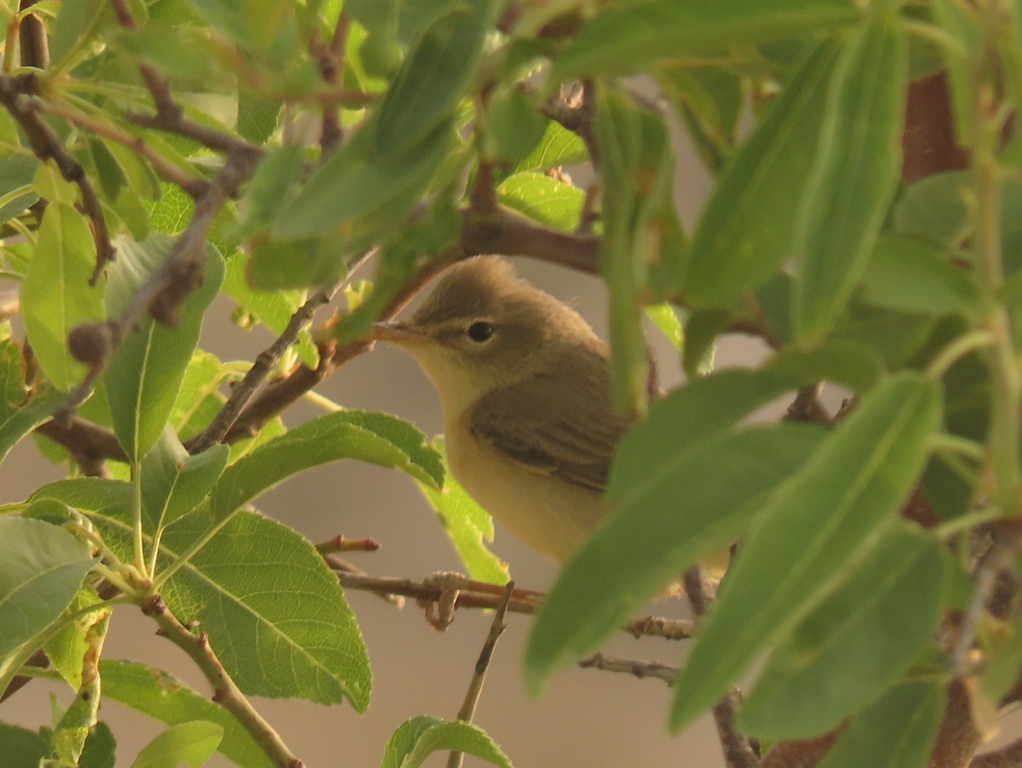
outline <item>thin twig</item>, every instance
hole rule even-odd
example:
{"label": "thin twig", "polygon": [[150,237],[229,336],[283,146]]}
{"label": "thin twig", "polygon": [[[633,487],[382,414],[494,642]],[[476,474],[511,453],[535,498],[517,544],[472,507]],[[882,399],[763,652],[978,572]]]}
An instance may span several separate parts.
{"label": "thin twig", "polygon": [[[138,328],[147,313],[158,321],[171,326],[178,322],[182,302],[191,291],[201,283],[207,252],[207,234],[222,206],[235,195],[239,187],[254,171],[260,156],[246,150],[231,153],[223,168],[210,184],[207,194],[197,203],[189,224],[171,249],[157,273],[140,287],[117,319],[104,323],[79,326],[72,331],[73,338],[85,340],[91,335],[103,342],[94,346],[103,348],[103,354],[84,360],[90,367],[85,379],[71,392],[65,405],[55,414],[55,418],[67,418],[90,393],[95,382],[102,373],[120,342]],[[83,342],[90,349],[93,345]]]}
{"label": "thin twig", "polygon": [[599,154],[594,132],[595,98],[592,81],[586,81],[576,94],[568,95],[563,91],[543,104],[540,109],[544,115],[580,137],[585,145],[594,165],[598,164]]}
{"label": "thin twig", "polygon": [[[466,696],[456,718],[462,721],[471,722],[475,713],[485,680],[486,675],[497,641],[507,626],[504,620],[508,609],[508,605],[514,590],[514,581],[509,581],[506,586],[498,604],[485,642],[475,665]],[[451,752],[448,759],[447,768],[462,768],[464,757],[464,752],[455,750]]]}
{"label": "thin twig", "polygon": [[198,454],[223,439],[242,411],[245,405],[288,349],[296,342],[300,333],[309,323],[316,309],[329,302],[339,287],[338,282],[313,294],[293,315],[283,333],[266,349],[260,353],[243,379],[235,385],[227,401],[208,427],[188,445],[191,454]]}
{"label": "thin twig", "polygon": [[[337,574],[342,587],[385,596],[403,596],[413,598],[422,606],[439,603],[444,597],[444,587],[435,581],[417,581],[409,579],[371,576],[349,566],[338,568],[333,556],[329,555],[325,558]],[[657,637],[670,640],[679,640],[693,636],[695,629],[692,621],[647,616],[630,621],[622,630],[637,638],[644,636]],[[458,585],[453,608],[472,608],[493,609],[498,606],[502,588],[492,584],[464,579]],[[516,588],[508,605],[509,612],[529,615],[535,613],[543,596],[540,592]]]}
{"label": "thin twig", "polygon": [[821,424],[825,426],[830,424],[831,417],[819,399],[822,392],[823,382],[805,386],[799,389],[794,400],[787,410],[784,419],[788,421],[805,422]]}
{"label": "thin twig", "polygon": [[[759,768],[760,760],[756,749],[751,740],[736,729],[735,718],[742,694],[734,686],[712,709],[727,768]],[[683,574],[684,588],[697,618],[702,618],[709,609],[714,597],[711,585],[701,565],[697,565]]]}
{"label": "thin twig", "polygon": [[277,768],[303,768],[303,762],[293,754],[273,728],[253,707],[228,674],[212,649],[205,633],[194,634],[173,615],[158,594],[147,600],[141,607],[144,614],[152,618],[159,625],[159,634],[167,638],[187,654],[197,665],[213,689],[212,699],[234,716]]}
{"label": "thin twig", "polygon": [[[328,86],[334,86],[343,80],[347,42],[352,21],[346,12],[342,12],[339,16],[330,45],[323,44],[317,33],[310,40],[310,50],[316,59],[321,77]],[[327,156],[332,148],[342,141],[343,133],[337,104],[327,104],[322,105],[322,124],[320,144],[323,158]]]}
{"label": "thin twig", "polygon": [[208,182],[171,161],[148,145],[142,137],[134,135],[114,125],[96,120],[83,113],[60,104],[35,99],[29,104],[33,109],[58,116],[79,127],[122,144],[148,160],[155,170],[163,179],[176,185],[194,199],[198,200],[207,193],[209,186]]}
{"label": "thin twig", "polygon": [[0,101],[26,133],[34,153],[43,162],[52,159],[65,180],[78,186],[81,196],[81,208],[88,217],[97,253],[96,265],[89,285],[95,285],[107,263],[115,258],[115,250],[111,242],[100,200],[94,186],[82,167],[50,126],[39,117],[28,96],[38,94],[38,79],[32,73],[15,77],[0,74]]}
{"label": "thin twig", "polygon": [[380,549],[381,545],[379,541],[371,538],[355,539],[348,539],[340,534],[330,539],[316,545],[316,549],[321,555],[325,555],[342,552],[374,552]]}
{"label": "thin twig", "polygon": [[959,677],[965,677],[973,672],[972,651],[980,621],[996,588],[1000,575],[1014,567],[1014,557],[1017,550],[1020,531],[1015,521],[1005,521],[1003,525],[993,526],[994,541],[990,549],[983,558],[976,571],[972,599],[965,615],[952,655],[953,666]]}
{"label": "thin twig", "polygon": [[[179,121],[183,116],[183,108],[173,99],[168,81],[153,68],[146,64],[140,64],[139,69],[149,91],[153,98],[157,114],[169,122]],[[121,27],[129,31],[134,31],[138,29],[138,25],[126,0],[109,0]]]}
{"label": "thin twig", "polygon": [[678,668],[661,663],[622,658],[597,653],[591,657],[579,662],[579,667],[585,669],[594,669],[632,675],[640,679],[655,678],[662,680],[670,686],[672,686],[678,672]]}

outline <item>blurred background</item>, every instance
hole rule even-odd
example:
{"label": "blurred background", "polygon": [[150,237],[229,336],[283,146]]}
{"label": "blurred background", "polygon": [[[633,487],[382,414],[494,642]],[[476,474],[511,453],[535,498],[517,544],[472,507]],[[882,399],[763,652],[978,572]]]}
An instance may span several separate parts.
{"label": "blurred background", "polygon": [[[498,643],[475,719],[507,753],[518,768],[634,767],[653,768],[721,768],[724,764],[713,721],[707,716],[680,736],[669,736],[665,727],[671,692],[662,680],[572,668],[557,675],[542,698],[530,698],[522,683],[521,658],[531,619],[509,613],[508,628]],[[455,718],[493,616],[478,610],[462,609],[444,634],[432,628],[411,600],[401,611],[373,595],[351,591],[347,594],[365,636],[375,678],[369,712],[360,716],[347,705],[326,707],[303,702],[253,699],[256,706],[309,768],[379,766],[388,737],[404,720],[419,715]],[[437,571],[460,571],[459,561],[438,519],[413,481],[399,472],[343,461],[300,474],[257,500],[257,508],[319,542],[341,534],[348,538],[372,537],[383,544],[379,552],[346,554],[351,562],[372,575],[422,579]],[[439,402],[432,387],[409,356],[385,344],[345,365],[317,391],[346,407],[386,411],[410,420],[431,437],[443,430]],[[155,625],[132,606],[116,608],[104,657],[128,658],[168,670],[208,696],[209,686],[184,654],[154,633]],[[544,263],[516,259],[521,275],[574,307],[606,338],[606,294],[601,280]],[[273,340],[264,327],[245,333],[230,322],[233,303],[221,296],[207,315],[200,346],[224,360],[252,359]],[[42,460],[31,440],[24,440],[0,467],[0,503],[22,500],[42,484],[63,477],[63,470]],[[67,706],[74,696],[69,688],[37,679],[0,706],[0,720],[33,729],[50,724],[50,696]],[[114,702],[104,702],[100,713],[118,740],[118,768],[130,766],[138,751],[164,727]],[[690,228],[697,218],[711,182],[694,153],[676,130],[678,152],[676,198],[685,225]],[[518,587],[545,591],[556,575],[556,567],[519,544],[498,526],[493,550],[508,562]],[[678,665],[686,644],[653,638],[636,639],[622,633],[603,650],[608,654]],[[758,340],[732,335],[718,345],[717,368],[755,365],[767,352]],[[651,329],[663,387],[668,390],[683,381],[675,350]],[[688,615],[685,600],[672,599],[651,604],[647,613],[677,618]],[[284,415],[291,427],[322,413],[304,401]],[[765,421],[779,418],[787,403],[778,403],[755,416]],[[234,764],[217,755],[207,765],[223,768]],[[447,753],[438,753],[427,765],[444,766]],[[1018,717],[1005,720],[1006,731],[1018,731]],[[579,183],[586,181],[578,169],[568,169]],[[466,766],[486,765],[467,755]]]}

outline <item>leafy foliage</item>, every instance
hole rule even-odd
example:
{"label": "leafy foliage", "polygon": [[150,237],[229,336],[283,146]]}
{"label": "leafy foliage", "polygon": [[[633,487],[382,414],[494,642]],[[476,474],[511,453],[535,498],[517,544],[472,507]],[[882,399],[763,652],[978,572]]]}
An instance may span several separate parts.
{"label": "leafy foliage", "polygon": [[[981,731],[1018,698],[1022,645],[1012,567],[1022,549],[1022,371],[1016,338],[1022,317],[1022,144],[1015,127],[1022,96],[1022,12],[1015,2],[779,0],[512,3],[480,0],[223,3],[218,0],[66,0],[5,8],[0,79],[0,275],[18,290],[17,306],[0,298],[0,462],[31,433],[46,458],[68,465],[69,475],[0,510],[0,691],[42,650],[76,697],[37,733],[0,723],[5,765],[110,768],[117,761],[115,735],[98,719],[102,697],[123,702],[168,726],[138,757],[137,768],[203,763],[216,750],[245,768],[294,764],[295,756],[246,698],[247,694],[369,706],[369,650],[334,570],[346,567],[256,508],[262,493],[314,467],[348,458],[403,472],[418,482],[484,597],[508,579],[508,567],[488,550],[494,523],[449,473],[439,444],[397,417],[324,403],[329,413],[284,427],[283,411],[370,344],[375,321],[392,319],[444,265],[481,252],[535,257],[601,276],[607,288],[614,404],[635,419],[608,467],[607,520],[567,562],[533,622],[523,673],[538,692],[555,672],[594,653],[651,599],[676,588],[679,574],[732,550],[719,595],[691,595],[699,626],[675,684],[669,727],[683,729],[740,683],[750,688],[731,728],[786,748],[832,733],[824,765],[948,766],[941,749],[982,713]],[[196,662],[217,693],[211,702],[160,670],[102,658],[104,635],[124,602],[138,607]],[[511,761],[476,724],[421,715],[400,726],[384,750],[384,768],[415,768],[438,750],[462,751],[502,767]],[[279,340],[254,361],[221,361],[199,345],[204,318],[226,297],[240,328],[263,326]],[[702,214],[684,222],[675,201],[680,168],[675,116],[714,181]],[[645,339],[648,316],[676,347],[687,382],[660,393]],[[717,342],[732,332],[762,340],[763,363],[713,372]],[[761,409],[783,397],[792,405],[783,423],[761,424]],[[315,317],[343,283],[348,308]],[[377,265],[372,281],[349,284],[367,254]],[[849,397],[837,412],[819,399],[824,385]]]}

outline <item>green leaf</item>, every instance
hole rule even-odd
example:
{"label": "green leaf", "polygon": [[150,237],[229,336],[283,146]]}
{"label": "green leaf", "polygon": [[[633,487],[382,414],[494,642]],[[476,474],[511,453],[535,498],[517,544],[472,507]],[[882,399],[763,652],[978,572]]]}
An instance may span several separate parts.
{"label": "green leaf", "polygon": [[941,684],[922,682],[911,682],[894,687],[879,701],[867,709],[847,726],[818,768],[858,768],[867,764],[873,768],[925,768],[929,763],[930,755],[945,708],[946,692]]}
{"label": "green leaf", "polygon": [[821,430],[813,425],[785,424],[698,439],[663,456],[654,451],[674,433],[671,425],[657,421],[657,411],[651,410],[642,442],[633,437],[628,449],[634,460],[644,456],[653,463],[643,482],[630,485],[627,496],[613,483],[622,481],[620,472],[612,478],[612,515],[582,546],[565,567],[544,600],[526,648],[526,681],[534,692],[557,669],[593,653],[612,634],[625,625],[634,612],[659,593],[689,565],[738,539],[756,512],[763,496],[799,468],[820,444]]}
{"label": "green leaf", "polygon": [[533,151],[517,165],[514,172],[531,171],[542,173],[555,168],[585,161],[589,157],[584,143],[580,137],[554,121],[548,121],[543,137]]}
{"label": "green leaf", "polygon": [[683,352],[684,344],[684,336],[683,319],[685,312],[669,303],[665,303],[644,307],[647,315],[664,335],[679,352]]}
{"label": "green leaf", "polygon": [[725,4],[707,0],[679,3],[674,0],[657,0],[653,2],[628,4],[596,15],[582,29],[571,46],[556,58],[550,80],[555,83],[586,75],[623,73],[640,71],[659,59],[675,59],[686,54],[704,53],[731,47],[806,36],[818,30],[853,24],[859,19],[854,5],[838,0],[733,0]]}
{"label": "green leaf", "polygon": [[49,52],[52,64],[57,67],[62,64],[65,58],[77,48],[80,41],[93,32],[99,16],[105,9],[109,13],[106,4],[95,0],[66,0],[61,2],[49,41]]}
{"label": "green leaf", "polygon": [[194,214],[195,206],[194,200],[175,185],[168,183],[160,184],[161,194],[158,200],[149,207],[150,222],[152,229],[158,232],[171,235],[183,232]]}
{"label": "green leaf", "polygon": [[876,385],[884,372],[883,361],[870,346],[854,341],[832,340],[810,351],[802,351],[792,347],[785,347],[772,357],[765,367],[788,376],[791,381],[804,385],[825,381],[839,384],[857,393],[865,393]]}
{"label": "green leaf", "polygon": [[421,481],[440,488],[445,473],[439,455],[426,444],[425,436],[406,422],[386,414],[358,411],[342,411],[314,419],[261,446],[228,468],[222,475],[213,492],[211,504],[215,516],[220,519],[288,477],[309,468],[342,459],[357,459],[382,466],[401,469]]}
{"label": "green leaf", "polygon": [[932,314],[968,313],[976,308],[979,301],[978,289],[966,271],[948,261],[946,253],[920,240],[894,235],[881,236],[862,278],[864,290],[863,300],[871,305],[909,312]]}
{"label": "green leaf", "polygon": [[685,294],[695,307],[726,303],[767,281],[793,253],[796,220],[816,153],[827,87],[839,49],[831,43],[816,47],[786,84],[779,98],[724,170],[693,235],[692,250],[684,285]]}
{"label": "green leaf", "polygon": [[[279,336],[287,328],[292,316],[304,303],[307,295],[306,291],[279,289],[270,291],[254,289],[250,286],[247,274],[250,258],[244,251],[238,251],[227,260],[227,268],[222,291],[238,302],[239,306],[244,312],[249,314]],[[318,361],[316,349],[307,330],[301,332],[295,349],[304,362],[314,369]]]}
{"label": "green leaf", "polygon": [[227,445],[218,444],[195,456],[189,455],[171,426],[167,425],[160,439],[142,461],[139,470],[143,509],[150,531],[154,532],[191,511],[203,501],[212,489],[226,467],[230,450]]}
{"label": "green leaf", "polygon": [[275,132],[282,106],[279,101],[261,98],[244,90],[239,96],[236,129],[239,135],[255,144],[264,144]]}
{"label": "green leaf", "polygon": [[774,650],[752,693],[743,702],[739,723],[742,732],[762,738],[807,739],[837,727],[843,719],[875,700],[905,672],[936,629],[940,612],[943,575],[943,558],[937,543],[906,525],[897,526],[835,592],[806,617],[793,634]]}
{"label": "green leaf", "polygon": [[539,223],[550,228],[565,232],[572,232],[577,229],[586,193],[573,185],[540,173],[525,171],[513,175],[504,180],[497,188],[498,201],[503,205],[519,212]]}
{"label": "green leaf", "polygon": [[202,720],[198,720],[173,726],[159,735],[143,748],[133,763],[131,768],[177,768],[182,763],[186,763],[193,768],[198,768],[206,762],[216,749],[223,736],[223,728],[217,723]]}
{"label": "green leaf", "polygon": [[244,214],[239,225],[239,230],[247,235],[271,225],[274,218],[284,204],[293,197],[294,191],[304,172],[305,159],[303,149],[295,144],[271,148],[260,162],[252,179],[246,187],[242,208]]}
{"label": "green leaf", "polygon": [[907,186],[895,207],[892,219],[895,231],[903,235],[920,238],[940,246],[957,247],[969,236],[968,212],[965,203],[965,198],[971,185],[971,174],[967,171],[952,171],[932,175]]}
{"label": "green leaf", "polygon": [[404,154],[385,157],[372,153],[370,143],[371,125],[362,128],[356,136],[328,158],[294,199],[277,215],[272,232],[274,237],[284,240],[299,240],[319,235],[340,227],[351,227],[356,224],[387,213],[386,225],[391,226],[418,197],[428,184],[444,159],[453,134],[450,121],[439,124]]}
{"label": "green leaf", "polygon": [[[82,673],[84,657],[87,649],[86,633],[90,627],[106,615],[101,610],[85,615],[66,625],[45,643],[43,648],[51,664],[71,687],[77,691],[82,685]],[[94,590],[87,586],[82,586],[67,609],[73,612],[98,603],[100,599]],[[36,510],[50,502],[37,502],[31,506]],[[66,513],[66,506],[62,511]]]}
{"label": "green leaf", "polygon": [[60,390],[67,391],[84,376],[87,368],[72,357],[67,344],[67,335],[78,324],[104,320],[102,287],[87,285],[95,268],[96,255],[94,241],[83,216],[70,206],[62,203],[51,203],[40,227],[35,255],[30,264],[21,292],[22,311],[27,335],[39,365],[50,382]]}
{"label": "green leaf", "polygon": [[533,152],[545,135],[548,119],[538,111],[532,99],[518,87],[503,87],[490,97],[487,107],[485,126],[488,136],[494,142],[496,159],[513,164],[520,162]]}
{"label": "green leaf", "polygon": [[24,367],[21,347],[8,339],[0,343],[0,463],[4,460],[9,452],[20,440],[37,426],[50,418],[52,412],[64,399],[60,393],[52,390],[47,391],[26,402],[27,390],[24,384]]}
{"label": "green leaf", "polygon": [[[227,671],[245,694],[279,698],[300,698],[323,704],[334,704],[346,697],[359,713],[367,708],[371,679],[366,650],[357,624],[337,580],[313,546],[297,532],[256,513],[239,511],[218,520],[207,508],[182,517],[166,529],[161,546],[161,562],[171,563],[202,538],[214,534],[167,582],[162,593],[169,607],[183,623],[199,622]],[[109,545],[125,555],[131,551],[132,531],[130,508],[112,507],[90,515]]]}
{"label": "green leaf", "polygon": [[116,660],[102,660],[100,664],[104,697],[121,703],[170,726],[198,720],[214,721],[223,728],[223,738],[217,748],[220,753],[244,768],[272,768],[272,762],[235,718],[205,696],[201,695],[170,674],[135,662]]}
{"label": "green leaf", "polygon": [[36,733],[20,727],[0,722],[0,751],[3,755],[7,768],[39,768],[41,759],[47,755],[49,750],[46,741]]}
{"label": "green leaf", "polygon": [[686,343],[682,351],[682,367],[687,376],[691,378],[707,374],[713,370],[717,339],[727,328],[733,317],[729,310],[718,308],[707,308],[694,311],[689,315],[684,332]]}
{"label": "green leaf", "polygon": [[[139,462],[158,440],[174,406],[185,372],[197,343],[205,310],[216,295],[224,276],[224,262],[212,251],[207,258],[202,284],[186,296],[181,307],[181,321],[171,329],[148,317],[142,322],[138,330],[123,341],[103,375],[114,429],[120,443],[132,462]],[[156,273],[173,244],[165,235],[154,234],[140,244],[124,236],[117,239],[118,259],[111,269],[107,297],[107,309],[112,316],[119,313],[142,284]]]}
{"label": "green leaf", "polygon": [[700,631],[699,637],[679,678],[671,718],[672,730],[679,730],[714,704],[760,653],[793,628],[848,576],[849,571],[866,557],[896,519],[898,509],[924,466],[931,438],[941,421],[941,391],[939,383],[909,371],[889,378],[864,397],[854,411],[833,430],[811,460],[771,496],[728,575],[728,581]]}
{"label": "green leaf", "polygon": [[672,209],[673,157],[662,115],[639,107],[621,89],[605,88],[598,95],[595,132],[601,155],[604,233],[600,243],[600,270],[610,292],[610,338],[612,353],[611,370],[616,408],[623,412],[641,413],[645,411],[649,385],[649,363],[639,308],[647,285],[650,264],[661,260],[661,253],[649,247],[661,245],[664,228],[675,222],[664,211]]}
{"label": "green leaf", "polygon": [[496,0],[467,0],[446,14],[436,19],[422,35],[396,75],[378,111],[378,121],[374,127],[374,147],[379,156],[388,159],[406,155],[417,144],[452,117],[470,82],[486,36],[500,8]]}
{"label": "green leaf", "polygon": [[664,397],[652,403],[647,418],[634,424],[623,437],[615,452],[606,493],[608,502],[616,506],[660,474],[693,446],[731,428],[746,416],[794,387],[788,377],[769,370],[753,371],[741,369],[729,369],[715,374],[693,379]]}
{"label": "green leaf", "polygon": [[895,16],[884,10],[877,10],[870,22],[857,31],[839,59],[829,92],[820,145],[798,221],[797,252],[799,263],[793,298],[792,320],[795,336],[802,341],[816,340],[830,330],[860,278],[874,246],[899,179],[907,81],[907,45],[905,32]]}
{"label": "green leaf", "polygon": [[79,768],[115,768],[116,758],[116,741],[111,731],[105,722],[99,721],[90,731],[86,740],[79,762]]}
{"label": "green leaf", "polygon": [[446,721],[426,716],[419,716],[406,721],[392,736],[386,747],[381,768],[419,768],[432,753],[439,751],[459,751],[473,755],[502,768],[513,768],[510,759],[484,731],[471,723],[459,720]]}
{"label": "green leaf", "polygon": [[[55,726],[51,738],[51,747],[53,755],[64,765],[78,765],[90,734],[98,722],[98,713],[101,702],[101,677],[97,675],[87,675],[83,674],[83,680],[72,703],[62,714]],[[85,631],[85,642],[93,655],[101,652],[109,626],[110,612],[104,612],[94,619]]]}
{"label": "green leaf", "polygon": [[201,349],[196,349],[188,365],[178,396],[171,413],[170,422],[178,431],[181,441],[187,440],[202,431],[212,420],[221,408],[225,399],[217,390],[229,375],[222,362],[213,355]]}
{"label": "green leaf", "polygon": [[4,514],[0,519],[0,625],[5,629],[0,635],[0,657],[6,655],[39,633],[57,619],[73,600],[85,575],[95,563],[89,550],[67,531],[45,522]]}
{"label": "green leaf", "polygon": [[443,438],[437,438],[433,444],[443,457],[445,474],[442,489],[420,482],[419,487],[442,521],[448,536],[454,545],[471,578],[477,580],[503,585],[510,579],[508,565],[490,551],[486,544],[494,540],[494,529],[492,517],[464,490],[451,473],[443,449]]}

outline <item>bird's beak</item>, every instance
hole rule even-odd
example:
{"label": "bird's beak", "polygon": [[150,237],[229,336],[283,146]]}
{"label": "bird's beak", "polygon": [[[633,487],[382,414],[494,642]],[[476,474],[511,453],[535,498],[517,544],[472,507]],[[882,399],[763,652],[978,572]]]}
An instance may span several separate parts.
{"label": "bird's beak", "polygon": [[429,337],[417,329],[400,322],[376,322],[372,334],[372,339],[388,341],[400,345],[423,345],[427,343]]}

